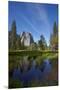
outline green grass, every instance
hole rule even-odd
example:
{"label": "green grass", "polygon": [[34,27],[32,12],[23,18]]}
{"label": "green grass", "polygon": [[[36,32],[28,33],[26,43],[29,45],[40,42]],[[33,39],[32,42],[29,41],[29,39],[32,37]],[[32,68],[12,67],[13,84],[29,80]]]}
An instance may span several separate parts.
{"label": "green grass", "polygon": [[58,53],[57,49],[56,51],[46,50],[42,51],[44,50],[16,50],[14,51],[9,51],[9,55],[16,56],[14,55],[21,56],[27,56],[25,55],[33,56],[37,56],[41,55],[45,53],[46,54],[47,53],[51,54],[49,53]]}
{"label": "green grass", "polygon": [[[20,61],[23,61],[23,57],[27,55],[29,55],[27,56],[31,58],[30,59],[28,59],[31,64],[32,60],[31,62],[32,57],[34,59],[35,59],[36,62],[39,67],[43,61],[43,60],[48,59],[52,61],[54,61],[56,57],[57,58],[58,58],[58,53],[56,52],[51,52],[50,50],[50,53],[46,51],[42,53],[41,54],[39,50],[39,52],[37,51],[22,51],[16,52],[18,51],[12,51],[14,52],[10,52],[9,57],[9,69],[10,71],[14,69],[12,68],[14,68],[20,65]],[[46,52],[46,53],[45,54],[45,52]],[[18,53],[18,54],[17,55],[17,53]],[[35,57],[36,58],[34,58],[34,57]],[[56,59],[56,60],[57,60],[58,59]]]}

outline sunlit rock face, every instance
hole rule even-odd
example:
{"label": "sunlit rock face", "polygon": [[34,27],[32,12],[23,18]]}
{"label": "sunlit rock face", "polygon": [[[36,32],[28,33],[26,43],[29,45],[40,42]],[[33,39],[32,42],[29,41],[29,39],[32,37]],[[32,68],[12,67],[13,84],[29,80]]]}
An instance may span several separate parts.
{"label": "sunlit rock face", "polygon": [[23,34],[22,32],[20,36],[21,38],[21,44],[23,44],[25,46],[30,46],[32,42],[33,43],[34,42],[33,38],[31,34],[32,33],[27,32],[23,32]]}

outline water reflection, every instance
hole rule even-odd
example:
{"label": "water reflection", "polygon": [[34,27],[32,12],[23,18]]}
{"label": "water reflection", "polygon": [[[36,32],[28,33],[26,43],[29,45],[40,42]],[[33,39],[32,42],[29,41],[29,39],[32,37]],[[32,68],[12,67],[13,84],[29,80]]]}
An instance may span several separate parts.
{"label": "water reflection", "polygon": [[[23,81],[21,82],[25,85],[28,85],[28,82],[32,82],[30,81],[35,80],[41,81],[45,80],[45,79],[49,74],[51,72],[52,66],[49,60],[47,59],[43,60],[43,62],[39,67],[35,67],[37,66],[36,60],[33,59],[33,57],[31,61],[32,61],[31,63],[28,59],[27,61],[27,57],[24,57],[24,60],[21,62],[20,67],[21,68],[18,67],[14,69],[12,77],[14,77],[12,78],[16,80],[17,79],[21,81]],[[30,67],[30,68],[29,69],[29,67]],[[23,68],[23,69],[22,70],[22,68]]]}

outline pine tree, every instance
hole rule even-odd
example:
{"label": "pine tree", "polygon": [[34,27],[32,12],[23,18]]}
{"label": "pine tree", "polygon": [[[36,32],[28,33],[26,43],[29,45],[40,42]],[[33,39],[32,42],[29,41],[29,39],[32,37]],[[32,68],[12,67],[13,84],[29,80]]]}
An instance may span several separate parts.
{"label": "pine tree", "polygon": [[40,49],[45,50],[47,48],[47,44],[45,39],[43,35],[41,35],[40,38],[39,42],[38,40],[38,44],[40,48]]}
{"label": "pine tree", "polygon": [[56,23],[57,22],[54,22],[53,29],[53,31],[50,37],[50,46],[52,50],[57,50],[58,48],[58,29]]}
{"label": "pine tree", "polygon": [[13,21],[11,31],[12,31],[11,36],[12,37],[11,44],[12,49],[16,49],[16,38],[17,40],[16,33],[16,23],[17,22]]}

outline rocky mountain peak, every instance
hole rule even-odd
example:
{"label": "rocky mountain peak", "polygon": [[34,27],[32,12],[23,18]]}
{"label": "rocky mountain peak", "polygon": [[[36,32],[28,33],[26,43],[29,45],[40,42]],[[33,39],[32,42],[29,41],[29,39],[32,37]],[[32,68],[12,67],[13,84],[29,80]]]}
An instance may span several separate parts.
{"label": "rocky mountain peak", "polygon": [[34,41],[31,33],[27,32],[22,32],[20,36],[21,39],[21,43],[25,46],[30,46],[32,42],[33,44]]}

